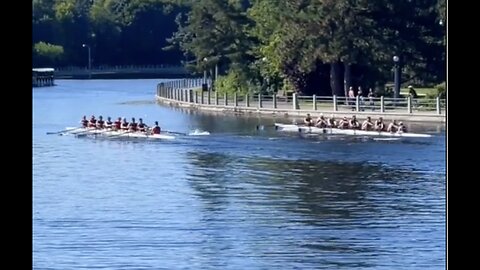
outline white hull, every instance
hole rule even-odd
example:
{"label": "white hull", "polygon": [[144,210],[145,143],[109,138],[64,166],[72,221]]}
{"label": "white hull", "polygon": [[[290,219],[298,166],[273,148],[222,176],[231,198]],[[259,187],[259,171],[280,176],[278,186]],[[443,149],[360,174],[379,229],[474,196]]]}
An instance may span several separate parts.
{"label": "white hull", "polygon": [[170,140],[175,139],[175,136],[164,134],[147,134],[143,132],[118,131],[102,129],[100,130],[92,128],[81,128],[71,127],[65,129],[69,130],[65,133],[76,135],[92,135],[101,136],[105,138],[130,138],[149,139],[166,140]]}
{"label": "white hull", "polygon": [[401,137],[418,137],[416,138],[425,137],[430,137],[433,136],[429,134],[409,133],[399,133],[383,132],[373,131],[355,130],[349,129],[327,128],[323,128],[303,126],[296,125],[290,124],[283,124],[275,123],[275,127],[281,131],[292,132],[312,133],[321,134],[339,134],[346,135],[369,136],[378,136]]}

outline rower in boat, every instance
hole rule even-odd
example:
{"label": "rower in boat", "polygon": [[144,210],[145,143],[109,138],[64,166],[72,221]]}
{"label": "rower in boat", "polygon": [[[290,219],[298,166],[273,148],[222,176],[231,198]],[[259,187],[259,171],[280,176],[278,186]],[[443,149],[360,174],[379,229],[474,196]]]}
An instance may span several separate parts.
{"label": "rower in boat", "polygon": [[337,121],[336,123],[333,113],[330,118],[327,121],[327,126],[331,128],[336,128],[337,124]]}
{"label": "rower in boat", "polygon": [[359,124],[358,120],[357,120],[355,115],[354,114],[349,122],[349,128],[352,129],[358,129],[360,128],[360,124]]}
{"label": "rower in boat", "polygon": [[138,131],[142,132],[146,132],[146,129],[149,127],[144,123],[143,122],[142,118],[139,118],[139,122],[137,126],[138,130]]}
{"label": "rower in boat", "polygon": [[85,115],[84,115],[81,121],[80,121],[83,128],[87,128],[88,126],[89,121],[87,120]]}
{"label": "rower in boat", "polygon": [[151,131],[152,136],[153,135],[156,134],[160,134],[161,130],[161,129],[158,124],[158,121],[155,121],[155,124]]}
{"label": "rower in boat", "polygon": [[129,131],[133,131],[133,132],[137,131],[137,123],[135,122],[135,118],[132,117],[132,122],[129,123],[128,128]]}
{"label": "rower in boat", "polygon": [[96,123],[96,128],[98,129],[102,129],[106,126],[104,126],[105,122],[106,121],[104,121],[102,116],[99,116],[99,118]]}
{"label": "rower in boat", "polygon": [[111,117],[107,117],[107,121],[105,123],[105,128],[108,129],[112,129],[113,123],[111,120]]}
{"label": "rower in boat", "polygon": [[305,119],[304,120],[304,124],[307,126],[312,126],[314,125],[313,120],[310,115],[311,114],[307,114]]}
{"label": "rower in boat", "polygon": [[318,117],[315,123],[315,127],[322,128],[326,128],[327,126],[327,122],[322,113],[320,116],[321,117]]}
{"label": "rower in boat", "polygon": [[373,130],[373,124],[371,120],[371,118],[369,115],[366,120],[362,123],[362,127],[361,128],[362,130],[366,130],[368,131]]}
{"label": "rower in boat", "polygon": [[123,118],[123,122],[121,124],[121,130],[126,131],[129,129],[129,124],[126,119],[127,118]]}
{"label": "rower in boat", "polygon": [[378,131],[384,131],[385,129],[385,123],[383,122],[383,118],[381,117],[379,117],[379,119],[375,121],[375,130]]}
{"label": "rower in boat", "polygon": [[97,127],[96,126],[96,121],[98,120],[96,120],[94,115],[92,115],[89,121],[88,126],[88,127],[93,128]]}
{"label": "rower in boat", "polygon": [[397,133],[405,133],[407,132],[407,128],[406,127],[403,123],[404,122],[399,122],[399,124],[398,128]]}
{"label": "rower in boat", "polygon": [[393,122],[389,124],[388,129],[387,127],[387,132],[391,132],[393,133],[398,131],[398,126],[395,119],[394,121],[393,119]]}
{"label": "rower in boat", "polygon": [[113,129],[114,131],[119,130],[121,129],[122,119],[121,117],[118,117],[116,121],[115,121],[113,125]]}
{"label": "rower in boat", "polygon": [[343,129],[347,129],[349,126],[349,122],[347,118],[348,117],[343,117],[342,121],[341,119],[340,122],[338,124],[338,128]]}

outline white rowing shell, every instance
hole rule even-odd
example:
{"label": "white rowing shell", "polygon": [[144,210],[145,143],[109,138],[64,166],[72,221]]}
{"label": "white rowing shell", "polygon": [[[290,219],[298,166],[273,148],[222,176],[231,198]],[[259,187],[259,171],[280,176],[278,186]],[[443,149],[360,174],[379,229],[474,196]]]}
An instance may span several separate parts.
{"label": "white rowing shell", "polygon": [[134,138],[155,139],[159,139],[168,140],[175,139],[175,136],[164,134],[148,134],[141,132],[116,131],[101,129],[103,130],[99,130],[94,128],[87,128],[67,127],[66,129],[68,133],[73,134],[83,134],[100,135],[107,138]]}
{"label": "white rowing shell", "polygon": [[349,129],[327,128],[309,127],[305,126],[301,126],[290,124],[285,124],[275,123],[275,126],[282,131],[293,132],[315,133],[322,134],[338,134],[349,135],[372,136],[379,136],[402,137],[429,137],[433,136],[429,134],[409,133],[399,133],[383,132],[373,131],[355,130]]}

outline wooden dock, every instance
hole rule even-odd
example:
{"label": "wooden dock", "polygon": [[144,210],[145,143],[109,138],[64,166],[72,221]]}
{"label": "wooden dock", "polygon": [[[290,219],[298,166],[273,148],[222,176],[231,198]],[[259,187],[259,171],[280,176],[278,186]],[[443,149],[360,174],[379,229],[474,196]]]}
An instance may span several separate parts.
{"label": "wooden dock", "polygon": [[36,87],[53,86],[54,84],[54,74],[55,70],[52,68],[33,68],[32,71],[32,87]]}

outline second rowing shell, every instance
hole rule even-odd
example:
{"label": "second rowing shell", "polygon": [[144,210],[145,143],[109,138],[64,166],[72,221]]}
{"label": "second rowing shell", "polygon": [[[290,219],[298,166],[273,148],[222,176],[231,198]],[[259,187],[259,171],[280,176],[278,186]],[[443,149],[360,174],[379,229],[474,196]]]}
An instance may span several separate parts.
{"label": "second rowing shell", "polygon": [[324,134],[340,134],[347,135],[370,136],[379,136],[402,137],[412,137],[423,138],[430,137],[433,136],[429,134],[411,133],[399,133],[383,132],[375,131],[355,130],[349,129],[327,128],[322,128],[314,127],[302,126],[291,124],[285,124],[275,123],[275,127],[280,131],[295,132],[311,133]]}

